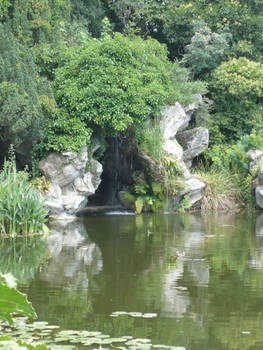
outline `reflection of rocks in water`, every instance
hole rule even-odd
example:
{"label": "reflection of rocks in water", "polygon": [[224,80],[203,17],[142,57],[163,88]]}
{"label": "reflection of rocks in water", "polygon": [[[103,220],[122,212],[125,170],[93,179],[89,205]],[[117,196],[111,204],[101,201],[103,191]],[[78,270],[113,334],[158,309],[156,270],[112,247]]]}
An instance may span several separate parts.
{"label": "reflection of rocks in water", "polygon": [[256,226],[255,230],[256,236],[256,243],[257,247],[256,252],[251,252],[252,255],[250,260],[249,261],[249,267],[255,269],[262,269],[263,267],[263,214],[260,214],[256,219]]}
{"label": "reflection of rocks in water", "polygon": [[40,272],[41,279],[47,281],[53,286],[62,286],[67,289],[78,288],[88,288],[89,278],[101,271],[103,265],[101,252],[98,246],[87,238],[85,228],[83,222],[80,221],[66,222],[55,221],[50,224],[51,233],[47,239],[47,242],[51,257],[48,266]]}
{"label": "reflection of rocks in water", "polygon": [[256,235],[258,236],[262,236],[263,238],[263,214],[259,215],[256,219]]}
{"label": "reflection of rocks in water", "polygon": [[179,318],[183,317],[187,310],[187,309],[191,302],[187,291],[176,282],[183,276],[184,269],[183,264],[183,260],[177,263],[177,267],[171,270],[165,274],[164,279],[164,285],[162,298],[163,298],[161,313],[161,317],[174,317]]}
{"label": "reflection of rocks in water", "polygon": [[180,242],[176,241],[169,246],[169,256],[174,257],[175,261],[175,266],[169,269],[169,270],[164,276],[164,284],[162,308],[162,315],[165,317],[170,317],[183,318],[187,312],[188,317],[192,317],[194,314],[191,310],[191,295],[187,286],[207,286],[209,282],[209,268],[204,259],[206,250],[204,244],[206,240],[206,232],[204,226],[203,219],[201,216],[188,214],[186,218],[187,220],[187,224],[184,228],[184,235]]}

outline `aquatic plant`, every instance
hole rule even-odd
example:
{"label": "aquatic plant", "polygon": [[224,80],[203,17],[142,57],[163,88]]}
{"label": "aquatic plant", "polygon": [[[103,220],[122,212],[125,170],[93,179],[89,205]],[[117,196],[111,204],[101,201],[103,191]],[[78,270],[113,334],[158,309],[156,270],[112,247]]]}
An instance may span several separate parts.
{"label": "aquatic plant", "polygon": [[19,292],[16,288],[16,282],[14,277],[10,274],[0,274],[0,318],[2,321],[6,321],[10,324],[14,323],[13,322],[12,315],[14,312],[22,314],[23,316],[27,316],[32,318],[36,318],[36,314],[32,306],[28,301],[25,295]]}
{"label": "aquatic plant", "polygon": [[5,234],[10,234],[14,236],[18,234],[38,233],[42,230],[47,217],[48,212],[41,201],[38,197],[36,192],[29,180],[29,174],[25,171],[17,171],[14,158],[12,156],[10,160],[6,160],[2,170],[0,173],[0,233]]}

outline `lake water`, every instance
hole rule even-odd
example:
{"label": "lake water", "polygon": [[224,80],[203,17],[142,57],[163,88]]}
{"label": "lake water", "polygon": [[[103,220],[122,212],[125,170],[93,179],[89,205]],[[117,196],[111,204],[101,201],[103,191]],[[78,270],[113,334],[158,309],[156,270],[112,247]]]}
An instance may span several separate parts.
{"label": "lake water", "polygon": [[[27,293],[40,319],[58,325],[65,329],[97,330],[115,337],[126,335],[142,338],[150,338],[153,344],[161,344],[182,346],[190,350],[249,350],[263,349],[263,214],[217,214],[216,215],[187,214],[147,215],[110,215],[90,217],[82,221],[67,223],[50,223],[52,232],[45,243],[36,238],[28,238],[26,242],[19,239],[12,245],[5,240],[0,243],[0,258],[1,270],[11,271],[19,278],[19,289]],[[156,314],[154,318],[135,317],[126,314],[117,316],[111,316],[115,311],[150,313]]]}

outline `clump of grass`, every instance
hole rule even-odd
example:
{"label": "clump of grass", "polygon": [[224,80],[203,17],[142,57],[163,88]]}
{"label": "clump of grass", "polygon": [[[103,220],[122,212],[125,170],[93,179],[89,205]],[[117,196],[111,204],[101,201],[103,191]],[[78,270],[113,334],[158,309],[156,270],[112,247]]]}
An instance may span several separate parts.
{"label": "clump of grass", "polygon": [[29,179],[29,174],[25,171],[17,171],[14,158],[10,158],[10,160],[5,161],[2,171],[0,173],[0,234],[9,234],[14,236],[20,234],[39,233],[42,229],[47,217],[48,211],[43,205]]}
{"label": "clump of grass", "polygon": [[163,156],[163,139],[159,120],[154,120],[152,121],[147,121],[143,127],[137,131],[138,144],[139,150],[143,152],[152,157],[153,160],[159,161]]}
{"label": "clump of grass", "polygon": [[210,170],[199,170],[197,175],[202,181],[206,183],[205,193],[201,201],[201,211],[213,211],[222,210],[237,209],[245,205],[242,200],[242,195],[241,190],[237,183],[233,177],[230,172],[225,171],[225,172],[214,170],[216,169],[211,168]]}

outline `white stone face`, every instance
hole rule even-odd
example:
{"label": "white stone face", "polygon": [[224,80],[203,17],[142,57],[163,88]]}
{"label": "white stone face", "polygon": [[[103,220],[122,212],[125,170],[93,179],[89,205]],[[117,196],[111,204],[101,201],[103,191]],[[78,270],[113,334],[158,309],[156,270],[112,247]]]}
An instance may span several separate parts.
{"label": "white stone face", "polygon": [[40,196],[45,200],[45,204],[48,208],[52,217],[57,216],[61,217],[64,214],[72,215],[76,213],[88,196],[94,194],[101,181],[100,177],[103,169],[101,164],[98,161],[91,159],[90,164],[90,171],[86,171],[86,167],[88,158],[87,148],[83,148],[80,153],[65,152],[61,154],[53,153],[39,163],[39,167],[43,174],[48,178],[51,183],[50,189],[47,194],[41,194]]}
{"label": "white stone face", "polygon": [[261,208],[263,208],[263,186],[257,186],[255,191],[256,197],[256,201],[257,205]]}
{"label": "white stone face", "polygon": [[187,166],[190,168],[192,164],[192,162],[194,158],[202,153],[204,149],[208,147],[209,141],[209,132],[207,128],[202,127],[198,127],[193,129],[184,131],[176,135],[177,140],[184,150],[183,155],[183,159]]}
{"label": "white stone face", "polygon": [[206,186],[206,184],[197,178],[192,177],[186,181],[185,184],[185,189],[179,194],[182,195],[189,194],[190,200],[190,202],[192,205],[198,201],[203,197],[203,192]]}
{"label": "white stone face", "polygon": [[171,140],[165,139],[163,143],[163,149],[167,154],[175,156],[179,161],[181,161],[183,156],[183,150],[182,148],[176,140]]}
{"label": "white stone face", "polygon": [[188,125],[190,121],[190,115],[187,115],[184,110],[180,103],[177,102],[173,105],[172,105],[164,107],[161,113],[162,118],[161,123],[161,128],[163,131],[163,138],[166,139],[174,138],[177,132],[181,130],[184,130]]}

